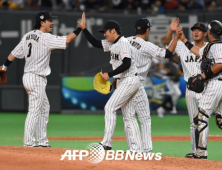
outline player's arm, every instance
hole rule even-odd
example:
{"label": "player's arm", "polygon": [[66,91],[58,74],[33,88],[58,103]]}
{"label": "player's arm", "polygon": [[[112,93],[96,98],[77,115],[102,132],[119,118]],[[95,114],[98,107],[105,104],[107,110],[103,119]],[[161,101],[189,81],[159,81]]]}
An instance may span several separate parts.
{"label": "player's arm", "polygon": [[83,32],[86,38],[92,45],[93,46],[97,48],[99,48],[103,49],[102,42],[101,40],[97,40],[86,28],[82,30],[84,31]]}
{"label": "player's arm", "polygon": [[11,55],[13,54],[11,52],[3,65],[1,70],[3,71],[7,71],[8,66],[15,60],[15,56]]}
{"label": "player's arm", "polygon": [[98,40],[87,30],[85,22],[86,22],[85,15],[84,11],[82,15],[82,19],[81,23],[79,22],[77,22],[79,26],[80,29],[82,29],[84,34],[86,38],[94,47],[99,48],[103,48],[101,40]]}
{"label": "player's arm", "polygon": [[177,43],[180,37],[182,31],[182,27],[177,27],[176,29],[176,33],[172,42],[168,48],[169,49],[166,49],[165,59],[166,58],[170,58],[171,57],[173,52],[174,52],[177,45]]}
{"label": "player's arm", "polygon": [[122,63],[119,67],[114,70],[107,73],[104,73],[102,77],[103,79],[107,81],[108,79],[125,71],[130,68],[131,64],[131,58],[129,58],[125,57],[122,62]]}
{"label": "player's arm", "polygon": [[210,68],[201,74],[201,75],[203,78],[204,79],[213,77],[215,74],[219,73],[222,69],[222,63],[217,63],[215,64]]}
{"label": "player's arm", "polygon": [[166,45],[169,45],[172,39],[173,32],[177,30],[176,29],[178,26],[180,21],[179,18],[173,18],[173,19],[169,27],[169,29],[165,36],[164,36],[163,40]]}
{"label": "player's arm", "polygon": [[[66,40],[66,44],[68,44],[72,42],[79,34],[82,30],[79,26],[78,28],[71,33],[67,35]],[[82,17],[81,22],[77,21],[78,25],[80,24],[84,24],[85,22],[85,18],[82,14]]]}
{"label": "player's arm", "polygon": [[190,42],[186,39],[185,35],[182,33],[180,37],[180,39],[185,45],[188,49],[198,57],[200,57],[199,50],[199,48],[195,46]]}

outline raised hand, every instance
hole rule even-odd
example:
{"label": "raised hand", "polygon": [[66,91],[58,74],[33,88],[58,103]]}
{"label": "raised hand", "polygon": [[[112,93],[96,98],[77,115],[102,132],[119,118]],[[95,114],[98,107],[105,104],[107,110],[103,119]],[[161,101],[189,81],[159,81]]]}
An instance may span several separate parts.
{"label": "raised hand", "polygon": [[169,28],[171,31],[176,31],[176,29],[178,26],[180,22],[179,18],[173,18]]}
{"label": "raised hand", "polygon": [[78,26],[82,29],[85,29],[86,25],[85,23],[86,23],[85,13],[83,11],[81,22],[77,21]]}

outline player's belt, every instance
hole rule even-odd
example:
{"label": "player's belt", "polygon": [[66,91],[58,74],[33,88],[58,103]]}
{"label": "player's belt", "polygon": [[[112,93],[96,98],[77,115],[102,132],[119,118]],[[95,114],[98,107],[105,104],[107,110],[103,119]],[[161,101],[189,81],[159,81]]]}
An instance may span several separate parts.
{"label": "player's belt", "polygon": [[222,78],[218,78],[219,81],[222,81]]}

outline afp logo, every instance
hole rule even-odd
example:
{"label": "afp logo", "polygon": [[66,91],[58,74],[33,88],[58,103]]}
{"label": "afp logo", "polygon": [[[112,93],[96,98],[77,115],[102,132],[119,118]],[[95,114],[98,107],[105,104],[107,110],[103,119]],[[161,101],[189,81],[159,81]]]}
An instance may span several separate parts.
{"label": "afp logo", "polygon": [[63,159],[68,158],[68,160],[83,160],[83,158],[86,158],[89,162],[94,163],[99,163],[104,159],[105,155],[105,151],[102,145],[101,145],[97,143],[91,143],[85,148],[88,150],[66,150],[66,152],[62,155],[60,160],[65,160]]}

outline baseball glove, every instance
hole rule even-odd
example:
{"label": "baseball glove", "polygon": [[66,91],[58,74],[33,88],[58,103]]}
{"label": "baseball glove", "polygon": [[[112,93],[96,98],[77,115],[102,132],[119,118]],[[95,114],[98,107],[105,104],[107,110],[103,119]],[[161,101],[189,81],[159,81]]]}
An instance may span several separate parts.
{"label": "baseball glove", "polygon": [[0,67],[0,84],[6,84],[7,82],[7,76],[6,71],[3,71],[1,65]]}
{"label": "baseball glove", "polygon": [[104,74],[101,72],[100,72],[96,74],[94,78],[93,85],[95,90],[102,94],[109,94],[112,90],[112,85],[110,81],[105,81],[100,77]]}
{"label": "baseball glove", "polygon": [[197,93],[199,93],[203,92],[204,88],[204,81],[203,77],[199,74],[198,75],[191,77],[188,79],[187,87],[188,89]]}

